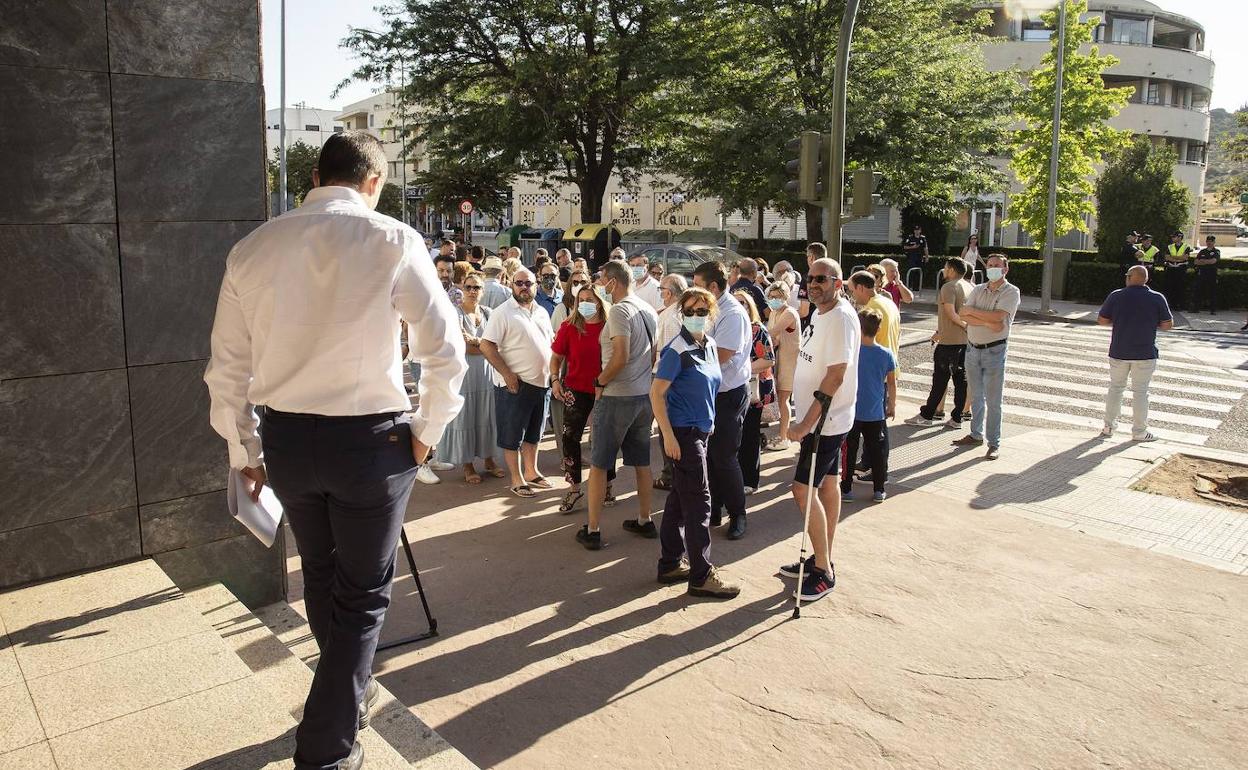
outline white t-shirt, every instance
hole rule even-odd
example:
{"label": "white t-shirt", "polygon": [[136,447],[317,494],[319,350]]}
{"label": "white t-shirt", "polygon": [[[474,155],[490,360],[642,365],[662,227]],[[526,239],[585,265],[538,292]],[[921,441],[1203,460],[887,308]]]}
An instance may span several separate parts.
{"label": "white t-shirt", "polygon": [[657,312],[662,310],[664,305],[661,295],[661,290],[660,283],[651,276],[647,275],[644,281],[640,285],[633,281],[633,293],[648,304]]}
{"label": "white t-shirt", "polygon": [[815,400],[813,395],[818,389],[830,366],[843,363],[847,365],[843,381],[833,396],[821,435],[826,436],[846,434],[853,427],[857,392],[857,365],[861,336],[860,324],[853,306],[842,297],[833,308],[826,312],[814,314],[810,323],[801,333],[801,343],[795,372],[793,395],[798,420],[804,419]]}
{"label": "white t-shirt", "polygon": [[[535,301],[531,303],[528,309],[522,308],[513,297],[494,309],[485,327],[482,339],[493,343],[498,347],[500,355],[509,368],[523,381],[544,389],[549,384],[551,348],[553,333],[549,314]],[[505,387],[505,380],[499,372],[491,369],[491,377],[496,386]]]}
{"label": "white t-shirt", "polygon": [[753,340],[750,321],[742,306],[729,292],[725,291],[718,299],[717,303],[719,312],[710,333],[718,348],[735,351],[730,359],[721,365],[722,379],[719,391],[721,393],[743,386],[749,381],[751,374],[750,350]]}

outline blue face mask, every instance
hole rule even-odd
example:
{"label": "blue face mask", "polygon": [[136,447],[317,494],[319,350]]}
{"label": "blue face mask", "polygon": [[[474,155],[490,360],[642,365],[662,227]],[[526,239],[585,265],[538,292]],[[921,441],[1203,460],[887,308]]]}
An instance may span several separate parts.
{"label": "blue face mask", "polygon": [[768,307],[773,310],[778,310],[786,304],[784,300],[777,298],[768,298],[767,303]]}
{"label": "blue face mask", "polygon": [[990,282],[1000,280],[1003,276],[1003,268],[997,267],[988,267],[986,271],[986,276]]}
{"label": "blue face mask", "polygon": [[587,301],[583,302],[578,302],[578,311],[583,318],[591,318],[595,316],[597,312],[597,305],[591,301]]}
{"label": "blue face mask", "polygon": [[603,302],[610,302],[611,297],[605,286],[596,286],[595,291],[599,297]]}
{"label": "blue face mask", "polygon": [[691,333],[700,333],[704,332],[708,321],[708,316],[698,316],[683,316],[682,324]]}
{"label": "blue face mask", "polygon": [[643,265],[631,266],[631,272],[634,279],[640,281],[646,276],[647,271],[647,267]]}

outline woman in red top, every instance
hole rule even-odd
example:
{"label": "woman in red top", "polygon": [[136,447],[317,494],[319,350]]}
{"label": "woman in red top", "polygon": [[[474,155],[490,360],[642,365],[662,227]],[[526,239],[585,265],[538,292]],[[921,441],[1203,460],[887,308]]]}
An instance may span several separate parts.
{"label": "woman in red top", "polygon": [[[571,512],[584,495],[581,486],[583,465],[581,446],[583,434],[595,401],[594,384],[602,369],[600,337],[607,315],[605,304],[591,286],[579,289],[571,314],[558,330],[552,345],[551,371],[556,375],[552,379],[552,395],[565,403],[560,445],[563,451],[563,467],[570,486],[559,507],[561,513]],[[614,479],[614,467],[608,470],[608,485]]]}

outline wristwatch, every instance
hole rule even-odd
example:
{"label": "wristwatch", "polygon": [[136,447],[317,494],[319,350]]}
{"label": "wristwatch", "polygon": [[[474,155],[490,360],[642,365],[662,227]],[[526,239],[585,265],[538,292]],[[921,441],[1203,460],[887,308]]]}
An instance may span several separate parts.
{"label": "wristwatch", "polygon": [[597,388],[604,388],[607,386],[606,385],[597,379],[595,379],[593,385]]}

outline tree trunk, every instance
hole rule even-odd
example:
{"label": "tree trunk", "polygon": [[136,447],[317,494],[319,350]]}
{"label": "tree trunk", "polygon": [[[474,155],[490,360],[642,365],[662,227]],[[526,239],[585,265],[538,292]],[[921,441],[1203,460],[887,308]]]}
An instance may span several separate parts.
{"label": "tree trunk", "polygon": [[804,204],[806,229],[806,238],[808,242],[824,242],[823,224],[824,210],[821,206],[808,204]]}
{"label": "tree trunk", "polygon": [[764,220],[765,206],[760,203],[757,208],[757,218],[756,237],[760,244],[760,246],[764,238]]}
{"label": "tree trunk", "polygon": [[602,223],[603,198],[610,178],[611,169],[598,166],[588,171],[582,179],[578,180],[577,185],[581,194],[581,202],[580,207],[582,224]]}

